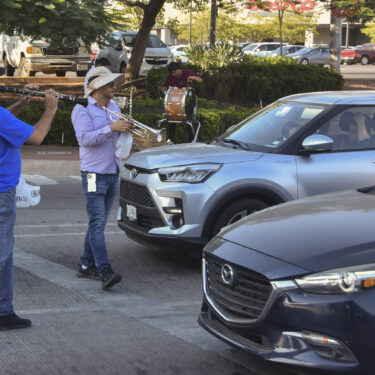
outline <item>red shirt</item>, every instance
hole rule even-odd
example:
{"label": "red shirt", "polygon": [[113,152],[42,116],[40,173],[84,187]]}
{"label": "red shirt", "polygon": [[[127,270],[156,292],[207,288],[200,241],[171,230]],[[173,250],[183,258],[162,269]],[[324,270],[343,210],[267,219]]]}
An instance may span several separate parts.
{"label": "red shirt", "polygon": [[193,76],[198,76],[196,73],[190,70],[182,70],[182,75],[178,78],[175,77],[170,74],[167,77],[163,84],[163,86],[168,87],[175,87],[179,88],[186,87],[187,85],[188,77]]}

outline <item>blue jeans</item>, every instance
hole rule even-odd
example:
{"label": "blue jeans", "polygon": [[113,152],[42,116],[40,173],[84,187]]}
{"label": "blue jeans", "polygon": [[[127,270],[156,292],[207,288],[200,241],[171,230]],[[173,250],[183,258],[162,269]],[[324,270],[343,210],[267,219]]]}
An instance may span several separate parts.
{"label": "blue jeans", "polygon": [[107,257],[107,250],[105,242],[104,229],[115,198],[118,191],[118,174],[96,174],[96,192],[87,192],[87,176],[88,172],[81,172],[83,189],[86,199],[86,205],[89,222],[88,225],[88,230],[85,237],[84,252],[81,258],[81,264],[88,266],[96,265],[100,277],[104,269],[112,267]]}
{"label": "blue jeans", "polygon": [[14,233],[14,228],[16,216],[16,205],[15,194],[16,190],[15,188],[7,192],[0,192],[0,316],[5,316],[14,313],[12,302],[13,298],[13,255]]}

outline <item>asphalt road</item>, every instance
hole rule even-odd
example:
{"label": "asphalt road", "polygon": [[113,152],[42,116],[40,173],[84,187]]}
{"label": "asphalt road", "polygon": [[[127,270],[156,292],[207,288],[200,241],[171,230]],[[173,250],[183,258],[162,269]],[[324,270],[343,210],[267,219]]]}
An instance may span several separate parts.
{"label": "asphalt road", "polygon": [[106,231],[110,259],[114,268],[123,275],[123,281],[109,291],[102,291],[99,281],[76,279],[75,271],[82,249],[86,225],[86,217],[80,179],[74,176],[57,177],[26,175],[27,182],[41,186],[41,203],[37,206],[18,210],[15,233],[15,308],[20,315],[32,319],[33,325],[30,329],[2,332],[0,338],[0,374],[105,374],[137,375],[196,374],[267,375],[274,374],[287,375],[293,373],[279,365],[270,364],[228,346],[202,330],[196,322],[202,300],[200,255],[188,255],[172,249],[157,251],[146,248],[128,239],[118,227],[116,221],[117,203],[112,212]]}

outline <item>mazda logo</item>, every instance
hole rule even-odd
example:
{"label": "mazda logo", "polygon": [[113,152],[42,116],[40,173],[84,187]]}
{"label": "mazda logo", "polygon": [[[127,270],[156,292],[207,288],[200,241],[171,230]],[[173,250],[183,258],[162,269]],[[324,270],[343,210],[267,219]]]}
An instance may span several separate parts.
{"label": "mazda logo", "polygon": [[133,179],[135,179],[138,174],[138,171],[134,168],[130,170],[130,177]]}
{"label": "mazda logo", "polygon": [[223,264],[221,268],[221,278],[224,284],[232,286],[235,280],[235,274],[233,269],[230,265],[226,264]]}

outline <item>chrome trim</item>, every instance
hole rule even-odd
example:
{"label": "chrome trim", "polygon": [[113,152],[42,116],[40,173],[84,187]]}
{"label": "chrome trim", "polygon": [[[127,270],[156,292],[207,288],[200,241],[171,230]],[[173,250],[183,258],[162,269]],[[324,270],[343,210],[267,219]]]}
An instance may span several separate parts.
{"label": "chrome trim", "polygon": [[297,286],[293,280],[282,280],[280,281],[272,281],[271,284],[274,289],[283,290],[288,290],[297,288]]}
{"label": "chrome trim", "polygon": [[206,272],[207,270],[205,257],[203,255],[202,260],[202,269],[203,289],[204,295],[208,303],[221,319],[228,323],[242,325],[246,325],[258,323],[260,321],[266,316],[275,299],[279,296],[282,291],[282,289],[275,287],[271,281],[272,289],[267,301],[264,306],[263,310],[256,319],[233,318],[235,317],[229,315],[222,312],[220,308],[210,296],[208,292],[207,285],[207,277]]}
{"label": "chrome trim", "polygon": [[334,339],[314,333],[306,332],[305,332],[283,331],[281,335],[286,336],[295,337],[312,343],[331,346],[342,347],[342,344],[338,341]]}

